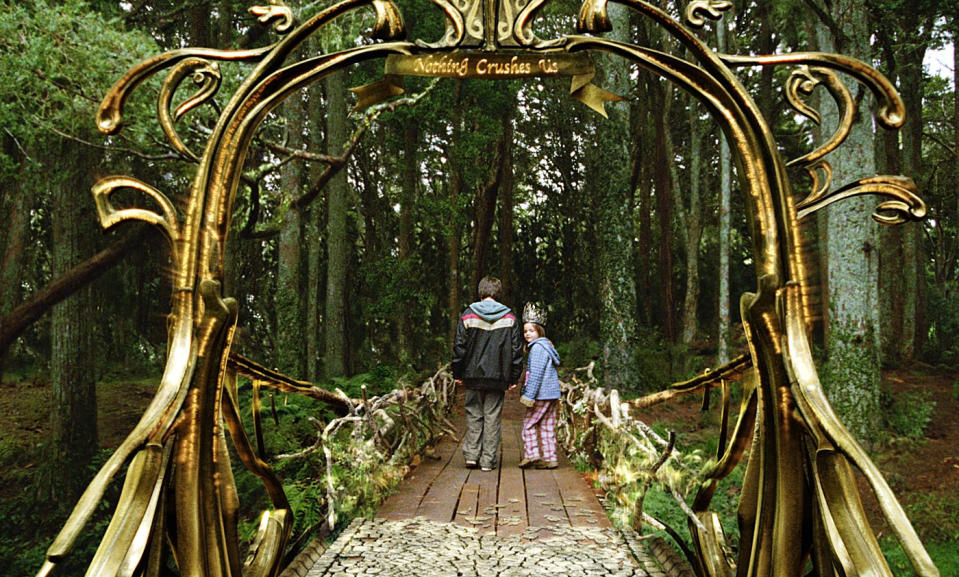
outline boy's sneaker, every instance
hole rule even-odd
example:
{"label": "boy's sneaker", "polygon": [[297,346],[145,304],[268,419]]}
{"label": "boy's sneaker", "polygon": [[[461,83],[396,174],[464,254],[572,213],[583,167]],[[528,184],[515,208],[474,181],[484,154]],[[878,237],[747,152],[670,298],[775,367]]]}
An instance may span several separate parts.
{"label": "boy's sneaker", "polygon": [[481,471],[486,472],[488,472],[492,471],[492,468],[488,467],[483,467],[482,466]]}
{"label": "boy's sneaker", "polygon": [[477,467],[477,461],[471,460],[465,460],[465,465],[467,469],[476,469]]}
{"label": "boy's sneaker", "polygon": [[536,469],[555,469],[559,466],[557,461],[543,461],[536,464]]}
{"label": "boy's sneaker", "polygon": [[523,458],[519,463],[519,468],[523,469],[527,469],[536,466],[540,463],[540,459],[531,459]]}

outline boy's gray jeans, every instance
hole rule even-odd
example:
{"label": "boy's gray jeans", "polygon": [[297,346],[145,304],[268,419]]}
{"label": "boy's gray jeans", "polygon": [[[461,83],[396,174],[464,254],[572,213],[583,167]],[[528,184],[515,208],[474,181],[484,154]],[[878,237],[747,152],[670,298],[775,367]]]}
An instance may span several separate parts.
{"label": "boy's gray jeans", "polygon": [[467,428],[463,443],[463,455],[465,460],[477,462],[481,468],[494,468],[498,463],[498,457],[501,438],[501,415],[504,402],[505,392],[500,390],[481,390],[465,389],[465,411]]}

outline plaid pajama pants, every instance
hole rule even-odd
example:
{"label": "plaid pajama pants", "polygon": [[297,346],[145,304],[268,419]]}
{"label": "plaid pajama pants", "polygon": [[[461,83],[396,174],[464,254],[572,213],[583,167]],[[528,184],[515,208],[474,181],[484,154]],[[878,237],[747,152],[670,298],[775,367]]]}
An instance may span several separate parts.
{"label": "plaid pajama pants", "polygon": [[546,461],[557,461],[556,436],[555,432],[557,420],[557,400],[535,400],[533,407],[527,407],[523,422],[522,433],[525,458],[532,460],[539,459]]}

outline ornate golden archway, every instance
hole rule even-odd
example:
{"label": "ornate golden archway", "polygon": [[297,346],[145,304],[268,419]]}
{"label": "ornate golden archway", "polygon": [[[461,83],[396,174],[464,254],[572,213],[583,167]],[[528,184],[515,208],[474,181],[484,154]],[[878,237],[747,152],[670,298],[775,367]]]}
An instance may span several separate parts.
{"label": "ornate golden archway", "polygon": [[[883,477],[831,408],[822,390],[806,333],[807,315],[802,299],[803,262],[798,247],[797,220],[837,200],[864,193],[885,195],[874,217],[888,225],[924,216],[925,208],[909,178],[875,176],[831,190],[828,180],[805,200],[794,204],[786,167],[766,120],[732,70],[738,66],[794,66],[785,95],[799,113],[810,114],[801,97],[822,83],[837,101],[843,121],[824,147],[791,162],[815,175],[830,172],[823,156],[840,145],[848,133],[855,104],[836,72],[843,72],[867,86],[879,101],[879,122],[894,129],[904,121],[904,106],[889,82],[869,65],[843,56],[815,53],[746,57],[715,53],[691,32],[730,7],[723,0],[692,0],[681,22],[649,3],[638,0],[616,0],[657,24],[685,47],[688,59],[596,36],[611,29],[606,0],[586,0],[581,7],[576,33],[542,41],[532,32],[532,22],[545,0],[433,0],[446,14],[446,32],[438,42],[406,41],[401,14],[391,0],[344,0],[297,26],[281,0],[272,0],[251,10],[283,37],[265,48],[237,51],[187,48],[163,54],[133,67],[107,94],[96,121],[107,135],[121,130],[123,102],[144,79],[161,72],[166,74],[159,97],[159,121],[173,147],[199,164],[182,220],[165,193],[132,177],[107,177],[92,190],[104,229],[130,219],[153,223],[164,233],[172,249],[174,287],[166,366],[155,396],[137,425],[95,477],[52,546],[39,576],[50,574],[72,545],[116,474],[127,468],[121,499],[87,575],[157,575],[164,535],[176,534],[170,543],[182,575],[208,577],[245,574],[254,577],[276,575],[292,525],[292,513],[278,481],[247,440],[236,409],[235,368],[228,364],[238,304],[221,293],[233,202],[251,140],[268,113],[296,91],[356,62],[385,58],[385,79],[359,90],[361,106],[398,94],[397,75],[510,77],[569,75],[573,94],[597,110],[616,97],[592,85],[591,52],[611,53],[671,80],[695,96],[712,112],[734,151],[752,237],[758,288],[741,299],[741,310],[757,380],[747,392],[730,441],[693,506],[708,530],[691,527],[698,554],[697,570],[704,576],[798,576],[810,559],[818,575],[892,575],[867,524],[852,471],[861,471],[920,576],[939,575]],[[224,423],[246,467],[261,478],[273,508],[264,512],[251,562],[242,567],[236,532],[237,499],[228,457]],[[175,119],[210,100],[220,87],[220,61],[246,61],[255,65],[223,109],[201,156],[191,151],[177,135]],[[370,44],[287,63],[294,49],[336,17],[369,5],[377,17]],[[715,486],[740,460],[751,438],[752,448],[740,505],[741,550],[735,563],[725,553],[725,539],[715,515],[708,508]],[[110,195],[121,189],[134,189],[152,198],[160,210],[114,208]],[[173,112],[173,96],[187,77],[201,85],[196,94]]]}

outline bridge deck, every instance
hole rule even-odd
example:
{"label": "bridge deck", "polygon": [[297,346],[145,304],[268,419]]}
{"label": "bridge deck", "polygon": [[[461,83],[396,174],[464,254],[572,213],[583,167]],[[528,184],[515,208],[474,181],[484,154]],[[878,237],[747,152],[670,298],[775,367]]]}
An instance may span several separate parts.
{"label": "bridge deck", "polygon": [[[397,492],[382,505],[377,517],[390,520],[399,520],[420,517],[435,521],[476,528],[482,533],[495,533],[502,537],[521,534],[529,527],[612,527],[603,509],[587,483],[562,454],[559,468],[553,470],[521,469],[517,466],[522,456],[521,425],[524,408],[518,401],[518,394],[514,391],[508,393],[503,412],[503,433],[500,465],[491,472],[466,469],[459,442],[446,438],[436,447],[435,459],[427,458],[404,481]],[[455,420],[461,440],[465,422],[460,410]]]}
{"label": "bridge deck", "polygon": [[[436,447],[434,458],[426,458],[408,476],[372,520],[358,518],[328,547],[316,542],[282,573],[283,577],[334,577],[355,575],[457,577],[555,577],[588,575],[598,577],[664,577],[662,566],[647,550],[646,542],[634,533],[613,528],[591,487],[563,456],[556,470],[518,469],[521,452],[520,432],[523,410],[515,391],[508,394],[503,414],[503,441],[499,466],[490,472],[466,469],[458,440],[447,438]],[[460,440],[465,426],[461,409],[454,418]]]}

